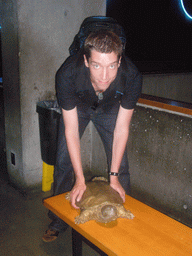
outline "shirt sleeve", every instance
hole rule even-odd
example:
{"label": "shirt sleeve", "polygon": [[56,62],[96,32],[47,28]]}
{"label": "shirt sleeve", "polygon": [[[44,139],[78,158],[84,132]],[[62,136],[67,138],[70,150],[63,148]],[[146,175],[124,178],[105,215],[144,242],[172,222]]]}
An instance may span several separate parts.
{"label": "shirt sleeve", "polygon": [[125,85],[124,89],[124,93],[122,97],[121,104],[122,107],[126,109],[134,109],[139,98],[141,93],[142,87],[142,76],[138,70],[135,66],[135,65],[130,62],[131,61],[126,61],[127,68],[125,70],[127,71],[124,71],[124,81]]}
{"label": "shirt sleeve", "polygon": [[73,63],[69,60],[67,60],[60,68],[57,72],[56,75],[55,79],[56,89],[56,94],[59,105],[61,107],[66,110],[70,110],[74,108],[75,108],[76,104],[75,99],[74,72]]}

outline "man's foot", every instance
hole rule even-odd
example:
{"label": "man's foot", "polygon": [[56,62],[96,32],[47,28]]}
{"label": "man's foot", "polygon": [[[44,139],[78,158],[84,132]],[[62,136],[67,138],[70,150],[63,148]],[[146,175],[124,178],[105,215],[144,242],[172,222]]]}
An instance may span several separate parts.
{"label": "man's foot", "polygon": [[44,236],[43,234],[42,240],[45,242],[51,242],[57,239],[58,235],[59,235],[59,231],[54,230],[50,229],[48,229],[47,231],[46,229]]}

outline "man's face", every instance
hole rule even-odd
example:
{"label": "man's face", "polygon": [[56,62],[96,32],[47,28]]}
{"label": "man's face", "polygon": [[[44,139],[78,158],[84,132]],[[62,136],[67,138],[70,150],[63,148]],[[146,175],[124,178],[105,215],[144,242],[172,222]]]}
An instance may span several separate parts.
{"label": "man's face", "polygon": [[84,61],[85,65],[89,68],[90,72],[90,78],[95,91],[99,91],[102,92],[106,90],[115,79],[117,75],[118,67],[119,69],[121,59],[118,60],[118,58],[117,54],[113,52],[109,53],[101,53],[95,50],[93,50],[92,49],[90,58],[87,60],[84,54]]}

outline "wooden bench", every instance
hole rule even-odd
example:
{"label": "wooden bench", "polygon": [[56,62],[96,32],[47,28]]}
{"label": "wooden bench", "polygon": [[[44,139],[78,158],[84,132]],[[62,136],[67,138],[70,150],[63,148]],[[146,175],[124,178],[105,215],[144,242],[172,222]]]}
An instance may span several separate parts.
{"label": "wooden bench", "polygon": [[135,216],[134,220],[122,219],[117,219],[117,225],[111,227],[104,224],[100,224],[93,221],[78,225],[74,224],[74,218],[79,214],[79,210],[75,210],[65,198],[65,194],[61,194],[44,200],[44,206],[53,212],[72,227],[73,251],[73,255],[82,256],[82,246],[81,235],[97,247],[107,255],[114,256],[112,255],[123,256],[155,256],[192,256],[192,229],[167,216],[129,196],[126,196],[125,208],[130,210]]}

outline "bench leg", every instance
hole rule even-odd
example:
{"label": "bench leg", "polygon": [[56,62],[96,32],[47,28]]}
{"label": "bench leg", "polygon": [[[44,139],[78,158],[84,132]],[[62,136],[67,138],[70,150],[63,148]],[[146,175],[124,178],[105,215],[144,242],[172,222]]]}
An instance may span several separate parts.
{"label": "bench leg", "polygon": [[73,229],[72,230],[72,246],[73,256],[82,256],[82,237],[78,232]]}
{"label": "bench leg", "polygon": [[98,248],[88,240],[76,231],[77,230],[72,229],[72,248],[73,256],[82,256],[82,243],[83,241],[89,246],[97,252],[102,256],[109,256],[103,252],[103,251]]}

